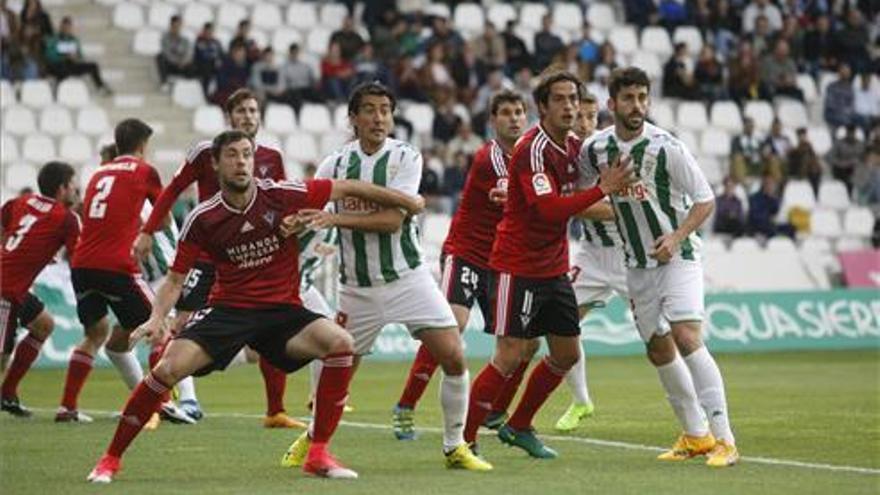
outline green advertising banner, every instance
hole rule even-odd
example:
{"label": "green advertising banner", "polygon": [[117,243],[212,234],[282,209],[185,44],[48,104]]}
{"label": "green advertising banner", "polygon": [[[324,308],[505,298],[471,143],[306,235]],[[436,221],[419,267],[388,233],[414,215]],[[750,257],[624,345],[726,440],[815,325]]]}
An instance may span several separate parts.
{"label": "green advertising banner", "polygon": [[[711,350],[721,352],[754,352],[778,350],[880,348],[880,292],[868,289],[759,293],[720,293],[706,295],[706,334]],[[55,318],[56,324],[54,335],[44,346],[37,366],[65,366],[72,349],[82,338],[82,328],[76,318],[75,299],[69,280],[69,272],[65,264],[57,264],[49,267],[41,274],[35,286],[35,292]],[[615,299],[605,308],[595,310],[583,323],[582,339],[588,355],[626,355],[644,353],[643,345],[634,327],[630,313],[622,300]],[[383,330],[373,349],[373,358],[392,360],[410,359],[419,345],[401,325],[391,325]],[[471,357],[489,357],[494,349],[494,338],[482,332],[483,322],[478,310],[474,312],[464,337],[467,355]],[[146,351],[140,344],[139,355],[144,358]],[[99,363],[108,364],[102,355]]]}

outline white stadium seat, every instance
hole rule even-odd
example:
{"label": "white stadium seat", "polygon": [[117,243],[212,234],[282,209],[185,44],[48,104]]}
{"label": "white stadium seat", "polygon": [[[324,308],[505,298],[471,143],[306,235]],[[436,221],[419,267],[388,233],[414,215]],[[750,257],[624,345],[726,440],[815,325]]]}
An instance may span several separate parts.
{"label": "white stadium seat", "polygon": [[[264,47],[269,46],[270,38],[266,31],[259,29],[252,28],[249,33],[251,38],[258,47]],[[276,60],[280,59],[282,62],[286,57],[286,50],[280,54],[276,56]]]}
{"label": "white stadium seat", "polygon": [[783,192],[780,210],[778,218],[782,221],[787,221],[788,213],[791,208],[796,206],[809,210],[815,209],[816,205],[816,199],[812,188],[809,182],[805,180],[790,180],[786,185]]}
{"label": "white stadium seat", "polygon": [[689,130],[685,129],[681,129],[676,132],[676,136],[687,149],[693,152],[699,149],[699,142],[694,131]]}
{"label": "white stadium seat", "polygon": [[697,158],[697,162],[706,177],[707,181],[711,184],[717,184],[721,183],[725,175],[724,168],[718,158],[711,156],[704,156]]}
{"label": "white stadium seat", "polygon": [[323,27],[318,26],[309,31],[306,40],[306,47],[307,51],[320,56],[325,55],[328,49],[329,43],[332,33],[331,31]]}
{"label": "white stadium seat", "polygon": [[225,127],[225,122],[223,112],[218,106],[212,105],[204,105],[197,108],[193,115],[193,127],[194,131],[202,135],[213,136],[223,131]]}
{"label": "white stadium seat", "polygon": [[297,125],[296,116],[291,107],[285,104],[269,103],[264,113],[264,127],[267,131],[286,136],[293,133],[297,130]]}
{"label": "white stadium seat", "polygon": [[350,134],[346,132],[333,131],[321,134],[320,143],[320,156],[322,157],[327,156],[334,151],[338,149],[349,141]]}
{"label": "white stadium seat", "polygon": [[765,247],[766,251],[777,252],[791,253],[793,254],[797,253],[797,248],[792,239],[786,236],[776,236],[769,239]]}
{"label": "white stadium seat", "polygon": [[425,6],[422,10],[426,16],[437,17],[441,17],[447,19],[451,19],[451,11],[449,5],[445,3],[437,2],[431,2]]}
{"label": "white stadium seat", "polygon": [[204,4],[192,2],[187,4],[183,11],[182,18],[184,26],[197,31],[200,31],[206,22],[213,22],[214,18],[214,14],[212,8]]}
{"label": "white stadium seat", "polygon": [[613,6],[607,3],[591,2],[587,10],[587,19],[590,25],[595,29],[603,31],[608,31],[616,25],[614,10]]}
{"label": "white stadium seat", "polygon": [[636,53],[639,50],[638,41],[635,28],[628,25],[614,26],[609,33],[607,39],[614,47],[618,53],[625,55]]}
{"label": "white stadium seat", "polygon": [[784,127],[794,129],[801,127],[807,127],[809,124],[809,120],[805,106],[800,101],[789,99],[782,99],[777,106],[777,115]]}
{"label": "white stadium seat", "polygon": [[485,23],[483,7],[478,4],[470,2],[465,2],[457,5],[454,12],[453,23],[454,28],[467,37],[470,37],[483,31]]}
{"label": "white stadium seat", "polygon": [[803,93],[805,101],[808,103],[816,102],[818,98],[818,91],[813,77],[808,74],[797,74],[796,83]]}
{"label": "white stadium seat", "polygon": [[319,158],[318,146],[313,135],[305,132],[299,132],[293,134],[288,137],[285,143],[285,151],[286,157],[300,163],[311,162],[316,162]]}
{"label": "white stadium seat", "polygon": [[508,3],[493,3],[488,9],[486,17],[495,27],[499,32],[505,28],[508,21],[515,20],[517,19],[517,13],[515,7]]}
{"label": "white stadium seat", "polygon": [[425,244],[435,245],[439,246],[443,244],[451,222],[451,218],[448,214],[427,213],[424,217],[424,221],[422,231]]}
{"label": "white stadium seat", "polygon": [[141,6],[130,2],[118,3],[114,8],[112,21],[114,26],[124,30],[133,31],[143,26],[145,22],[143,10]]}
{"label": "white stadium seat", "polygon": [[286,24],[301,30],[306,30],[314,28],[318,25],[318,16],[316,4],[311,2],[294,1],[288,8],[286,15]]}
{"label": "white stadium seat", "polygon": [[734,102],[728,101],[718,101],[712,105],[710,113],[710,120],[712,127],[717,127],[726,130],[731,133],[736,134],[742,132],[743,123],[739,108]]}
{"label": "white stadium seat", "polygon": [[719,237],[715,236],[714,237],[710,237],[704,240],[703,241],[701,249],[703,253],[711,254],[726,253],[727,251],[727,247],[723,239]]}
{"label": "white stadium seat", "polygon": [[818,253],[822,254],[831,252],[832,248],[829,240],[824,238],[814,237],[808,237],[800,244],[800,253]]}
{"label": "white stadium seat", "polygon": [[24,106],[18,105],[7,107],[4,111],[4,117],[2,122],[4,131],[16,136],[21,136],[36,132],[36,120],[32,110]]}
{"label": "white stadium seat", "polygon": [[639,51],[632,55],[631,65],[636,66],[644,70],[649,77],[653,79],[662,77],[662,73],[663,67],[658,55],[649,51]]}
{"label": "white stadium seat", "polygon": [[85,163],[95,158],[95,153],[90,139],[82,134],[70,134],[63,137],[60,143],[59,150],[59,156],[66,161],[74,163]]}
{"label": "white stadium seat", "polygon": [[38,171],[36,167],[27,163],[18,163],[5,168],[5,187],[10,190],[15,194],[22,189],[26,187],[37,190],[37,181]]}
{"label": "white stadium seat", "polygon": [[[531,2],[521,4],[520,11],[519,23],[536,31],[542,27],[542,19],[549,11],[547,6],[543,3]],[[499,27],[500,30],[503,27]]]}
{"label": "white stadium seat", "polygon": [[730,247],[730,253],[740,253],[744,254],[757,252],[762,249],[756,239],[749,237],[740,237],[733,240]]}
{"label": "white stadium seat", "polygon": [[834,238],[839,237],[842,233],[842,228],[839,215],[836,211],[825,209],[817,209],[812,212],[810,220],[810,234],[822,237]]}
{"label": "white stadium seat", "polygon": [[9,164],[18,161],[20,158],[20,154],[18,144],[15,138],[12,135],[5,133],[0,134],[0,163]]}
{"label": "white stadium seat", "polygon": [[132,41],[132,50],[134,53],[142,56],[153,57],[157,55],[161,52],[161,41],[162,33],[158,30],[145,27],[138,30],[135,34]]}
{"label": "white stadium seat", "polygon": [[269,3],[262,2],[255,5],[251,15],[252,26],[257,29],[272,30],[281,26],[283,18],[280,6]]}
{"label": "white stadium seat", "polygon": [[72,118],[69,110],[64,107],[55,105],[43,109],[40,116],[40,131],[51,136],[61,136],[72,132],[74,127]]}
{"label": "white stadium seat", "polygon": [[[342,26],[344,18],[349,14],[348,9],[342,4],[333,2],[323,3],[320,9],[319,16],[321,25],[332,30],[337,30]],[[449,17],[447,13],[447,18]]]}
{"label": "white stadium seat", "polygon": [[431,132],[433,124],[434,114],[433,108],[429,104],[416,103],[408,105],[404,112],[404,117],[411,122],[416,133],[421,134],[427,134]]}
{"label": "white stadium seat", "polygon": [[217,8],[216,27],[231,30],[237,30],[240,21],[248,18],[248,13],[246,7],[238,3],[232,2],[227,2]]}
{"label": "white stadium seat", "polygon": [[534,37],[536,30],[530,27],[524,25],[520,23],[515,26],[514,33],[523,40],[526,45],[528,51],[534,53]]}
{"label": "white stadium seat", "polygon": [[702,153],[715,157],[728,157],[730,154],[731,137],[727,132],[721,129],[712,127],[707,127],[701,135],[700,149]]}
{"label": "white stadium seat", "polygon": [[689,53],[693,56],[697,55],[703,46],[703,42],[702,35],[697,27],[691,26],[680,26],[675,29],[672,39],[674,43],[684,42],[687,45]]}
{"label": "white stadium seat", "polygon": [[167,30],[170,24],[170,20],[173,15],[177,14],[178,10],[176,6],[161,2],[150,3],[148,15],[148,25],[155,28],[163,31]]}
{"label": "white stadium seat", "polygon": [[686,101],[679,104],[677,114],[677,125],[679,129],[686,129],[698,131],[708,128],[708,119],[705,105],[701,102]]}
{"label": "white stadium seat", "polygon": [[348,115],[348,110],[347,105],[342,104],[336,107],[333,113],[334,117],[334,127],[336,130],[348,132],[350,131],[350,125]]}
{"label": "white stadium seat", "polygon": [[326,105],[305,103],[302,107],[299,114],[299,124],[301,129],[307,132],[318,134],[332,130],[333,126],[330,113]]}
{"label": "white stadium seat", "polygon": [[865,237],[871,237],[875,220],[874,216],[869,208],[860,206],[858,207],[851,207],[847,209],[844,215],[843,229],[846,234],[850,236]]}
{"label": "white stadium seat", "polygon": [[292,42],[302,46],[302,35],[296,29],[285,26],[283,26],[273,31],[271,44],[276,54],[276,59],[282,60],[286,59],[289,48]]}
{"label": "white stadium seat", "polygon": [[77,130],[90,136],[100,136],[110,129],[110,125],[108,117],[104,109],[95,106],[91,106],[80,109],[77,119]]}
{"label": "white stadium seat", "polygon": [[0,108],[5,108],[8,106],[16,104],[17,100],[14,89],[8,80],[2,79],[4,80],[0,80]]}
{"label": "white stadium seat", "polygon": [[865,240],[861,238],[853,237],[841,237],[835,244],[835,248],[838,253],[852,251],[858,251],[866,248],[867,244]]}
{"label": "white stadium seat", "polygon": [[821,71],[819,75],[819,87],[820,95],[824,98],[826,88],[833,82],[837,80],[838,76],[836,72],[826,71]]}
{"label": "white stadium seat", "polygon": [[193,109],[205,104],[204,95],[201,85],[197,80],[178,79],[173,82],[172,97],[173,102],[181,107]]}
{"label": "white stadium seat", "polygon": [[652,103],[649,116],[659,127],[666,129],[675,129],[675,117],[673,108],[669,100],[663,99],[657,99]]}
{"label": "white stadium seat", "polygon": [[22,150],[22,158],[28,162],[40,164],[53,160],[57,158],[54,141],[50,136],[43,134],[30,134],[23,139]]}
{"label": "white stadium seat", "polygon": [[770,129],[774,115],[773,109],[769,103],[765,101],[748,101],[745,106],[743,111],[743,115],[752,118],[755,123],[755,127],[759,132],[766,133]]}
{"label": "white stadium seat", "polygon": [[81,108],[90,104],[91,100],[89,90],[86,82],[78,78],[67,78],[58,84],[57,89],[57,103],[65,106],[69,108]]}
{"label": "white stadium seat", "polygon": [[850,199],[845,184],[841,181],[832,179],[820,183],[818,195],[818,206],[839,211],[846,210],[850,205]]}
{"label": "white stadium seat", "polygon": [[815,152],[821,156],[827,154],[831,149],[833,142],[828,128],[824,126],[810,126],[807,131],[808,138],[812,144]]}
{"label": "white stadium seat", "polygon": [[652,52],[665,60],[673,54],[673,46],[668,31],[664,28],[657,26],[648,26],[641,31],[640,44],[642,52]]}
{"label": "white stadium seat", "polygon": [[51,86],[48,80],[44,79],[37,79],[24,81],[21,86],[20,95],[20,103],[28,106],[32,108],[42,108],[53,104],[54,100]]}
{"label": "white stadium seat", "polygon": [[561,30],[569,32],[574,32],[580,34],[583,25],[584,15],[580,5],[576,3],[560,2],[553,3],[552,17],[554,30]]}

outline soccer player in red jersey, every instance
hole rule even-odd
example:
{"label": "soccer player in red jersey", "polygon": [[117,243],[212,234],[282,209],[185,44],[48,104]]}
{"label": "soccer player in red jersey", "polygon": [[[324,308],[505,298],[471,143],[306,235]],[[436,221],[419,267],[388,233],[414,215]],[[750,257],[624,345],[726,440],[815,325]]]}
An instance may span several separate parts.
{"label": "soccer player in red jersey", "polygon": [[80,229],[78,217],[69,209],[78,201],[78,189],[74,182],[75,171],[70,165],[60,162],[49,162],[42,167],[38,176],[39,194],[26,194],[5,203],[2,208],[2,247],[0,251],[0,344],[2,348],[4,370],[7,357],[13,350],[17,325],[25,326],[30,332],[15,348],[15,353],[0,390],[0,409],[16,416],[27,417],[32,413],[19,402],[17,386],[38,356],[41,346],[53,330],[53,320],[41,301],[29,290],[35,278],[52,259],[61,247],[66,247],[69,256],[73,254]]}
{"label": "soccer player in red jersey", "polygon": [[214,138],[212,152],[222,191],[198,206],[184,224],[174,264],[160,288],[149,320],[132,335],[133,340],[145,335],[153,339],[162,338],[165,317],[180,294],[186,274],[202,251],[208,255],[217,271],[217,282],[211,293],[208,306],[196,312],[170,344],[161,360],[130,396],[110,446],[88,477],[89,482],[108,483],[120,468],[120,458],[159,402],[160,396],[181,379],[192,374],[202,375],[226,367],[244,345],[250,346],[277,367],[291,373],[317,358],[324,361],[316,396],[311,445],[303,469],[306,473],[331,478],[357,478],[357,474],[338,463],[330,454],[327,444],[339,421],[348,392],[354,348],[352,337],[335,323],[304,308],[299,295],[298,249],[296,236],[283,237],[279,228],[283,218],[304,209],[321,209],[329,201],[351,198],[416,213],[425,205],[420,198],[353,180],[325,180],[276,182],[253,180],[254,144],[249,135],[240,131],[227,131]]}
{"label": "soccer player in red jersey", "polygon": [[[160,196],[149,218],[135,241],[135,252],[143,260],[150,252],[155,232],[161,228],[162,220],[168,215],[177,197],[193,183],[197,182],[199,202],[204,201],[214,196],[219,190],[219,183],[211,160],[211,140],[203,140],[194,145],[188,152],[186,160]],[[175,330],[179,331],[192,314],[206,305],[209,293],[215,281],[215,268],[204,253],[199,258],[188,276],[180,299],[176,304]],[[305,428],[305,424],[287,415],[284,406],[284,397],[286,386],[286,375],[261,358],[259,364],[264,381],[267,403],[267,412],[263,422],[265,427]],[[259,103],[255,94],[248,89],[240,89],[230,95],[224,105],[224,111],[232,129],[239,130],[256,139],[261,120]],[[286,177],[281,150],[264,142],[257,142],[254,158],[254,176],[259,179],[283,181]],[[197,400],[191,379],[180,383],[181,407],[195,419],[201,418],[202,412]]]}
{"label": "soccer player in red jersey", "polygon": [[631,181],[632,169],[617,166],[606,169],[599,185],[584,191],[575,191],[579,171],[574,163],[581,142],[570,134],[578,110],[581,82],[569,72],[554,71],[544,75],[532,94],[541,115],[539,124],[529,130],[518,140],[510,162],[508,196],[490,256],[490,267],[497,273],[490,287],[491,300],[490,325],[497,337],[495,354],[473,382],[464,440],[475,443],[477,429],[491,409],[492,403],[516,369],[529,357],[530,341],[542,336],[547,338],[549,353],[533,370],[517,408],[498,433],[502,442],[522,448],[534,457],[551,458],[557,455],[536,437],[531,424],[533,417],[578,358],[579,335],[580,331],[575,296],[567,276],[569,265],[567,226],[569,218],[602,199],[606,194],[623,188]]}
{"label": "soccer player in red jersey", "polygon": [[[495,94],[490,103],[491,122],[497,137],[489,141],[474,155],[458,208],[453,218],[441,255],[441,288],[453,311],[461,332],[465,330],[474,303],[478,304],[484,317],[489,314],[489,259],[497,225],[501,219],[507,192],[508,175],[507,166],[516,141],[521,136],[526,124],[526,102],[521,94],[507,90]],[[395,409],[402,432],[413,428],[412,413],[437,367],[437,363],[425,345],[420,345],[409,373],[405,387]]]}

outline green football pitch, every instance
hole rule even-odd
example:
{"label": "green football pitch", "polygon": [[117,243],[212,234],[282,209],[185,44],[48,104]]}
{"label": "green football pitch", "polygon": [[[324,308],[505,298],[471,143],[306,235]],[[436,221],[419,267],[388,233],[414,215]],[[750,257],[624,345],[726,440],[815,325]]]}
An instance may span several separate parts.
{"label": "green football pitch", "polygon": [[[84,478],[108,443],[115,425],[108,412],[121,408],[127,393],[113,370],[97,370],[91,377],[79,402],[84,410],[96,412],[94,424],[54,424],[52,419],[62,388],[63,370],[34,370],[24,381],[21,392],[24,402],[36,410],[36,417],[23,421],[4,414],[0,418],[0,494],[110,493],[129,494],[219,493],[230,494],[352,493],[417,495],[690,493],[725,494],[818,494],[880,493],[880,351],[844,351],[718,355],[727,385],[732,421],[744,460],[731,469],[712,470],[697,459],[677,465],[653,460],[660,447],[670,445],[678,431],[653,370],[642,357],[589,359],[590,390],[598,410],[574,434],[553,433],[552,426],[569,401],[563,384],[536,418],[536,428],[561,455],[552,461],[532,460],[521,451],[502,446],[489,430],[481,431],[480,443],[482,454],[496,466],[492,473],[446,471],[442,462],[436,378],[417,411],[417,426],[424,427],[417,441],[397,442],[390,431],[390,410],[402,387],[407,364],[365,361],[352,387],[353,412],[346,414],[334,439],[333,452],[361,475],[357,481],[333,481],[307,478],[298,470],[279,467],[280,456],[299,432],[262,429],[260,420],[264,405],[263,388],[256,366],[239,367],[197,381],[198,393],[208,416],[197,426],[162,425],[157,431],[140,434],[124,459],[124,468],[110,486],[91,486]],[[286,402],[291,414],[304,415],[308,375],[302,371],[290,377]],[[471,361],[471,374],[475,374],[483,363]]]}

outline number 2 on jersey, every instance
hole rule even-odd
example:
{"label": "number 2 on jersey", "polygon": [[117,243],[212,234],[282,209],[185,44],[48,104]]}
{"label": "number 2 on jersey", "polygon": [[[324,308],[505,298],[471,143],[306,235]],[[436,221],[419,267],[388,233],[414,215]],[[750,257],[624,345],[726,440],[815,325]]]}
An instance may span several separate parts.
{"label": "number 2 on jersey", "polygon": [[18,247],[25,235],[32,227],[39,218],[30,214],[26,214],[20,219],[19,227],[14,234],[14,235],[7,240],[5,247],[7,251],[12,251]]}
{"label": "number 2 on jersey", "polygon": [[115,180],[115,176],[107,176],[98,180],[96,187],[97,191],[92,200],[89,210],[89,218],[102,218],[105,216],[107,207],[106,199],[111,192]]}

